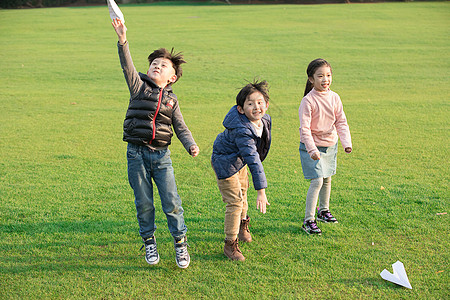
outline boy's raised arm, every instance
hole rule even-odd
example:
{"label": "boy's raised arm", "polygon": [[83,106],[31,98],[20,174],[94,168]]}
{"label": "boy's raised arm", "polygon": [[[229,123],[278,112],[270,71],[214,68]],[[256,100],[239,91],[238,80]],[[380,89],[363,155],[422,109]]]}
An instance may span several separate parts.
{"label": "boy's raised arm", "polygon": [[116,32],[119,40],[119,44],[123,45],[127,41],[126,34],[127,29],[126,27],[119,18],[117,18],[112,21],[112,25]]}
{"label": "boy's raised arm", "polygon": [[143,83],[133,63],[129,49],[126,34],[127,28],[122,21],[118,18],[112,20],[112,25],[118,37],[118,51],[120,62],[131,96],[130,100],[137,96],[141,87]]}

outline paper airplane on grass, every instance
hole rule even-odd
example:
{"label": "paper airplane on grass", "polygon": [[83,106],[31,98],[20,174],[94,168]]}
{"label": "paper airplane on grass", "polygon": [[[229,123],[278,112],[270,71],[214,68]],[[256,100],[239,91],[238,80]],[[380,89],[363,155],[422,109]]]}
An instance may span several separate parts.
{"label": "paper airplane on grass", "polygon": [[381,277],[386,280],[405,287],[411,289],[412,289],[412,287],[408,279],[403,263],[399,261],[398,261],[393,264],[392,263],[393,270],[393,274],[388,271],[385,268],[380,274]]}
{"label": "paper airplane on grass", "polygon": [[123,14],[114,0],[107,0],[107,2],[111,19],[113,20],[117,18],[118,18],[123,22],[121,23],[125,23],[125,22]]}

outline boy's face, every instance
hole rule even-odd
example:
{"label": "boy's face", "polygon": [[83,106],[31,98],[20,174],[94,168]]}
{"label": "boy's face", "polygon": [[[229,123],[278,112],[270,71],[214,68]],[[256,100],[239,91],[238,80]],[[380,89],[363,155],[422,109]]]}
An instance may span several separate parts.
{"label": "boy's face", "polygon": [[152,61],[149,67],[147,74],[157,85],[163,88],[167,85],[176,81],[177,77],[175,73],[175,70],[172,63],[169,59],[165,58],[157,58]]}
{"label": "boy's face", "polygon": [[249,95],[246,99],[244,103],[243,107],[237,105],[238,113],[245,114],[248,119],[253,122],[259,123],[263,116],[264,116],[267,109],[269,105],[265,100],[263,96],[260,92],[256,91]]}

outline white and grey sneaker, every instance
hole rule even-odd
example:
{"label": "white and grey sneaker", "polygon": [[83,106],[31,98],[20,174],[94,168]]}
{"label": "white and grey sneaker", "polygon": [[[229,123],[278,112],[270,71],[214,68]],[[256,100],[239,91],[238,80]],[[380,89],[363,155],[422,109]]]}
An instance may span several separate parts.
{"label": "white and grey sneaker", "polygon": [[141,248],[145,247],[145,259],[149,265],[155,265],[159,262],[160,258],[159,253],[158,255],[157,248],[156,239],[153,235],[153,237],[143,240],[144,244]]}
{"label": "white and grey sneaker", "polygon": [[183,269],[188,267],[190,263],[190,256],[187,249],[188,245],[186,236],[182,238],[178,240],[174,240],[174,244],[176,255],[176,262],[178,266],[178,267],[183,268]]}

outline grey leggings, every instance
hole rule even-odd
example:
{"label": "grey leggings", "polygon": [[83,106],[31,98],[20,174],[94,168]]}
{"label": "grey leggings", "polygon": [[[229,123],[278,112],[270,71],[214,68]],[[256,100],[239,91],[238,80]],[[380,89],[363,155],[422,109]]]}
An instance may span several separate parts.
{"label": "grey leggings", "polygon": [[317,204],[317,200],[319,197],[319,211],[329,210],[329,205],[331,189],[331,176],[326,178],[319,178],[311,179],[310,186],[308,190],[306,200],[305,221],[315,220],[315,212]]}

